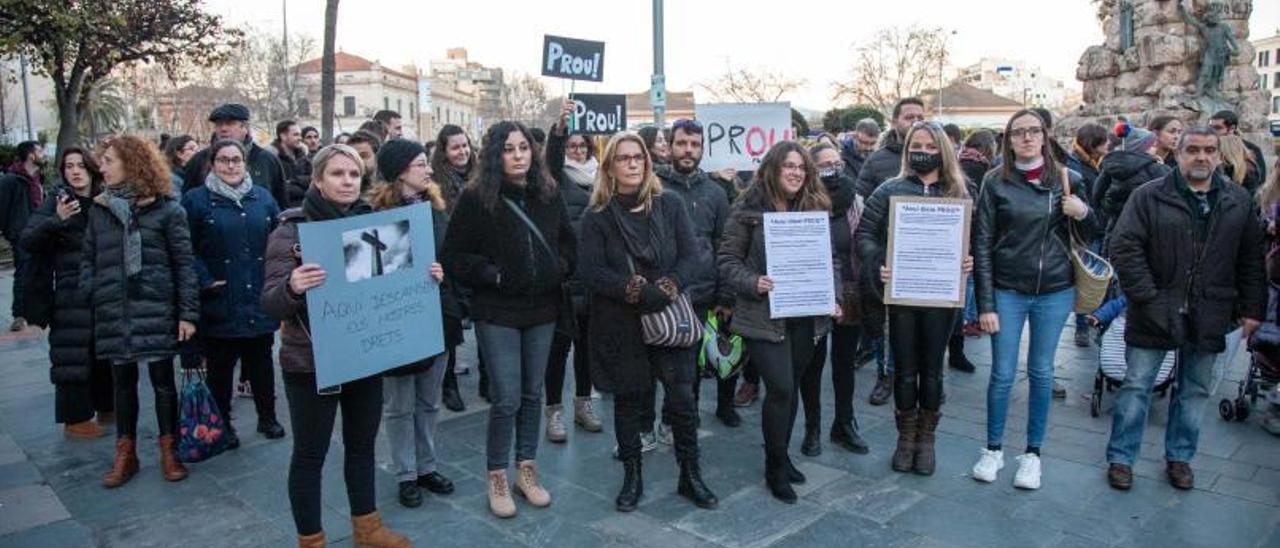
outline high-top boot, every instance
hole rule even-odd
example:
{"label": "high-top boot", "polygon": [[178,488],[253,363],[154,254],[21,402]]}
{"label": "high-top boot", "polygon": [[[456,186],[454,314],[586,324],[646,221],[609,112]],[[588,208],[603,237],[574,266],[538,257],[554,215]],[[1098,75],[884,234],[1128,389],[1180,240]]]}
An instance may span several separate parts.
{"label": "high-top boot", "polygon": [[102,481],[103,485],[108,488],[115,488],[129,481],[137,472],[139,468],[139,464],[136,453],[135,438],[122,436],[117,438],[115,455],[111,469],[104,477]]}
{"label": "high-top boot", "polygon": [[915,448],[914,469],[915,473],[922,475],[930,475],[934,473],[936,464],[935,445],[935,431],[940,419],[940,412],[921,409],[917,439]]}
{"label": "high-top boot", "polygon": [[772,495],[780,501],[789,504],[794,504],[798,498],[791,484],[789,477],[788,465],[784,462],[780,462],[781,459],[770,458],[766,458],[766,472],[765,476],[767,485]]}
{"label": "high-top boot", "polygon": [[184,480],[188,475],[188,471],[184,466],[177,458],[175,447],[175,436],[171,435],[162,435],[158,438],[158,442],[160,454],[160,465],[163,477],[167,481],[174,482]]}
{"label": "high-top boot", "polygon": [[718,507],[718,499],[709,489],[702,480],[699,466],[697,461],[680,461],[680,475],[678,485],[678,494],[688,499],[700,508],[709,509]]}
{"label": "high-top boot", "polygon": [[323,532],[310,535],[298,535],[298,548],[325,548],[325,537]]}
{"label": "high-top boot", "polygon": [[408,538],[383,526],[378,511],[361,516],[352,516],[353,532],[353,544],[358,548],[409,548],[413,545]]}
{"label": "high-top boot", "polygon": [[907,410],[895,410],[895,421],[898,432],[897,445],[891,461],[893,470],[900,472],[910,472],[914,467],[916,455],[915,450],[919,417],[915,408]]}
{"label": "high-top boot", "polygon": [[616,499],[616,509],[620,512],[630,512],[635,510],[643,494],[642,461],[638,456],[624,461],[624,479],[622,487]]}

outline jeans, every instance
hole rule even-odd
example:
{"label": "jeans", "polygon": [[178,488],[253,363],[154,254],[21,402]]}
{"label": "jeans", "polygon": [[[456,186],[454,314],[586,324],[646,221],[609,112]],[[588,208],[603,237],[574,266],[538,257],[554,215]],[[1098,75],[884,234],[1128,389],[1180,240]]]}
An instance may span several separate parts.
{"label": "jeans", "polygon": [[251,385],[255,406],[260,419],[275,418],[275,384],[271,351],[274,341],[274,334],[248,338],[205,338],[202,343],[208,372],[207,384],[219,409],[227,419],[227,424],[232,425],[232,394],[235,364],[240,361],[242,374],[247,376]]}
{"label": "jeans", "polygon": [[1030,325],[1029,348],[1026,364],[1029,386],[1029,411],[1027,429],[1027,448],[1040,448],[1044,440],[1052,396],[1055,354],[1066,321],[1074,306],[1075,288],[1069,288],[1057,292],[1039,295],[1029,295],[1010,290],[995,289],[995,305],[999,318],[1000,330],[991,337],[993,359],[987,397],[987,442],[990,449],[1000,448],[1002,444],[1010,392],[1015,379],[1024,324]]}
{"label": "jeans", "polygon": [[90,372],[88,381],[79,383],[64,383],[55,385],[55,419],[58,423],[73,424],[91,420],[95,413],[114,412],[114,389],[112,368],[107,361],[94,361],[89,364]]}
{"label": "jeans", "polygon": [[571,345],[573,349],[573,364],[575,388],[575,396],[585,398],[591,395],[590,365],[587,333],[589,320],[587,314],[577,315],[577,336],[571,339],[559,333],[555,333],[552,340],[549,360],[546,369],[545,387],[546,391],[546,402],[548,406],[561,404],[569,354]]}
{"label": "jeans", "polygon": [[293,445],[287,480],[289,499],[298,535],[309,535],[321,532],[321,500],[322,468],[330,445],[338,407],[342,412],[342,440],[344,451],[344,478],[352,517],[376,512],[374,449],[381,413],[383,392],[381,378],[374,376],[342,384],[340,394],[318,395],[314,373],[286,373],[283,378],[290,413]]}
{"label": "jeans", "polygon": [[25,281],[28,276],[31,262],[31,255],[19,245],[17,238],[8,241],[13,254],[14,266],[14,277],[12,285],[12,296],[11,311],[13,318],[25,317]]}
{"label": "jeans", "polygon": [[512,328],[478,320],[475,324],[479,344],[489,372],[489,393],[493,399],[488,418],[487,447],[487,466],[489,471],[506,470],[510,461],[514,430],[516,462],[535,460],[538,445],[545,369],[555,328],[554,322],[523,328]]}
{"label": "jeans", "polygon": [[962,317],[965,324],[977,322],[978,314],[977,309],[974,276],[966,276],[966,299]]}
{"label": "jeans", "polygon": [[[1200,426],[1213,377],[1213,370],[1217,355],[1199,351],[1192,348],[1184,348],[1178,351],[1176,372],[1177,376],[1170,399],[1165,442],[1165,457],[1167,462],[1190,462],[1196,453]],[[1151,399],[1153,385],[1161,364],[1168,351],[1126,346],[1126,375],[1122,386],[1116,396],[1111,433],[1107,449],[1107,462],[1131,465],[1136,461],[1141,445]]]}
{"label": "jeans", "polygon": [[[159,435],[175,435],[178,416],[178,399],[172,357],[146,364],[155,399],[155,411]],[[137,362],[113,365],[115,396],[117,437],[128,437],[136,439],[139,408],[137,388],[139,375]]]}
{"label": "jeans", "polygon": [[800,382],[812,361],[818,345],[814,338],[814,319],[806,317],[786,320],[786,338],[780,342],[772,342],[755,339],[746,339],[746,345],[766,387],[765,397],[762,409],[762,428],[767,462],[776,465],[787,460],[787,453],[798,405],[798,395]]}
{"label": "jeans", "polygon": [[895,409],[904,411],[918,408],[931,411],[939,411],[941,403],[943,359],[956,317],[956,309],[897,306],[890,306],[888,312],[890,344],[897,359],[893,380]]}
{"label": "jeans", "polygon": [[390,447],[391,470],[398,482],[413,481],[419,476],[426,475],[436,471],[435,445],[434,441],[440,408],[442,384],[447,362],[446,353],[436,356],[427,370],[415,374],[396,376],[388,375],[383,377],[384,404],[383,423]]}
{"label": "jeans", "polygon": [[[671,425],[676,456],[679,462],[692,462],[698,459],[697,414],[693,394],[692,375],[687,371],[695,368],[695,349],[671,348],[648,346],[647,351],[651,370],[663,387],[666,395],[663,413],[664,417]],[[614,404],[615,434],[619,449],[619,459],[624,460],[641,458],[641,433],[653,431],[653,390],[648,391],[622,392],[615,395]],[[677,368],[687,368],[684,375],[674,372]]]}

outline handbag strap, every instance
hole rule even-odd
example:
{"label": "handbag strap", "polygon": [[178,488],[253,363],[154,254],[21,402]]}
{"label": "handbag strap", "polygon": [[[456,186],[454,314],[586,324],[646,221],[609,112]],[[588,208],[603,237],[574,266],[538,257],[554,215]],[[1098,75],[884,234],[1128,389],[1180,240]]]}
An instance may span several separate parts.
{"label": "handbag strap", "polygon": [[520,206],[508,198],[504,197],[502,199],[509,209],[527,226],[530,231],[537,239],[553,260],[558,260],[558,255],[551,247],[540,230],[527,215]]}
{"label": "handbag strap", "polygon": [[[1078,224],[1079,223],[1067,216],[1067,230],[1069,238],[1073,247],[1084,248],[1088,247],[1082,236],[1079,232]],[[1070,177],[1068,167],[1062,166],[1061,171],[1064,198],[1072,196]]]}

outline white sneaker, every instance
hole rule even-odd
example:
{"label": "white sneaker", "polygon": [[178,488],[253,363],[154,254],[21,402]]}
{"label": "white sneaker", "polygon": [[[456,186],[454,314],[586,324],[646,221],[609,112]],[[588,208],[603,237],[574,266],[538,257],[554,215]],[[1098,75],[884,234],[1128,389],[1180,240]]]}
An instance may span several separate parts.
{"label": "white sneaker", "polygon": [[972,470],[972,476],[975,480],[988,483],[995,481],[999,471],[1004,467],[1003,454],[1002,450],[991,451],[983,448],[980,459],[974,466]]}
{"label": "white sneaker", "polygon": [[1019,463],[1018,469],[1015,475],[1014,486],[1021,489],[1036,490],[1040,488],[1041,484],[1041,462],[1039,456],[1032,453],[1026,453],[1015,458]]}
{"label": "white sneaker", "polygon": [[657,442],[666,445],[673,445],[673,435],[670,426],[659,421],[656,430],[656,438]]}
{"label": "white sneaker", "polygon": [[641,433],[640,435],[642,447],[642,452],[650,452],[656,450],[658,445],[658,441],[656,435],[652,431],[647,433]]}

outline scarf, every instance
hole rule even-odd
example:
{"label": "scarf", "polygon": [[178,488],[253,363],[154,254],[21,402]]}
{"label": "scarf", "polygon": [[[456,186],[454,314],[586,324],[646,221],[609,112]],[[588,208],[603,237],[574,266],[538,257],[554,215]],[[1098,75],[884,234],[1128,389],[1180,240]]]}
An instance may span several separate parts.
{"label": "scarf", "polygon": [[1090,165],[1096,170],[1099,169],[1100,159],[1096,159],[1090,154],[1077,142],[1073,142],[1072,151],[1075,155],[1077,159]]}
{"label": "scarf", "polygon": [[629,195],[615,194],[607,207],[615,222],[624,241],[628,253],[636,262],[652,267],[657,267],[659,260],[659,248],[664,237],[664,231],[656,220],[658,203],[656,199],[652,202],[649,212],[632,212],[639,204],[638,192]]}
{"label": "scarf", "polygon": [[122,225],[125,276],[131,278],[140,272],[142,268],[142,246],[140,229],[135,221],[134,215],[136,196],[128,184],[113,188],[108,187],[97,199],[100,204],[105,206],[108,210]]}
{"label": "scarf", "polygon": [[39,207],[43,201],[44,193],[39,171],[34,175],[29,174],[26,170],[22,162],[16,162],[8,168],[9,172],[21,178],[27,183],[28,189],[28,197],[30,206],[33,211]]}
{"label": "scarf", "polygon": [[565,161],[564,174],[571,181],[581,187],[588,189],[592,187],[594,183],[598,169],[598,162],[594,157],[589,157],[586,162],[580,163],[566,157]]}
{"label": "scarf", "polygon": [[246,173],[241,183],[237,186],[233,186],[227,183],[211,172],[205,177],[205,186],[209,189],[211,193],[224,197],[235,203],[238,207],[242,207],[241,200],[253,191],[253,182],[250,175]]}
{"label": "scarf", "polygon": [[1019,171],[1023,173],[1026,180],[1035,184],[1040,184],[1042,180],[1044,165],[1044,158],[1038,158],[1034,161],[1027,163],[1020,161],[1015,161],[1015,168]]}
{"label": "scarf", "polygon": [[322,196],[319,190],[315,185],[311,185],[304,195],[302,207],[305,218],[309,221],[323,221],[355,216],[372,212],[372,207],[362,199],[358,199],[345,210],[343,210]]}

